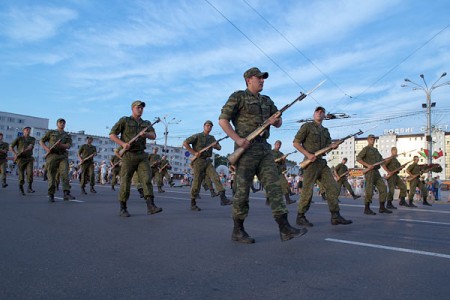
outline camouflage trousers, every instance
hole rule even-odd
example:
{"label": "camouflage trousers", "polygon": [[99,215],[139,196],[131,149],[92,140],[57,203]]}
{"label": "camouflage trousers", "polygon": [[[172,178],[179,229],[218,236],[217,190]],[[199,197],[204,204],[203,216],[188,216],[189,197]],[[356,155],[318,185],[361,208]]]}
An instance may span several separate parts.
{"label": "camouflage trousers", "polygon": [[26,173],[27,184],[28,182],[29,184],[33,182],[33,167],[34,159],[35,158],[32,157],[28,158],[21,158],[17,159],[18,172],[19,178],[19,185],[24,185],[25,181],[25,171]]}
{"label": "camouflage trousers", "polygon": [[[212,165],[211,159],[198,158],[192,163],[193,167],[194,177],[193,183],[191,189],[191,199],[194,199],[199,194],[202,181],[205,180],[211,180],[214,184],[218,192],[224,191],[224,188],[220,181],[220,179],[216,171]],[[211,186],[208,188],[212,189],[212,184]]]}
{"label": "camouflage trousers", "polygon": [[94,164],[93,162],[91,163],[86,163],[81,165],[81,187],[85,188],[87,181],[88,183],[88,179],[92,188],[95,184]]}
{"label": "camouflage trousers", "polygon": [[57,185],[59,185],[59,180],[57,177],[59,176],[62,182],[62,187],[63,191],[70,191],[70,187],[68,175],[69,169],[68,157],[64,154],[56,154],[52,153],[47,156],[46,160],[46,164],[48,180],[48,195],[54,195]]}
{"label": "camouflage trousers", "polygon": [[130,152],[126,152],[122,158],[122,164],[120,173],[121,181],[119,194],[118,198],[120,202],[125,202],[129,199],[130,193],[131,183],[134,173],[136,172],[140,182],[141,182],[145,197],[153,197],[153,186],[151,182],[151,170],[148,160],[148,156],[145,152],[137,153]]}
{"label": "camouflage trousers", "polygon": [[235,184],[236,182],[236,192],[233,198],[233,218],[244,220],[247,216],[249,211],[249,195],[250,187],[253,182],[254,175],[256,175],[264,186],[271,208],[273,217],[277,217],[287,213],[288,211],[284,202],[280,184],[280,180],[274,160],[270,145],[266,143],[254,143],[246,151],[239,160],[236,165]]}
{"label": "camouflage trousers", "polygon": [[427,199],[428,193],[428,191],[425,185],[420,179],[421,178],[414,178],[410,183],[410,189],[408,197],[408,198],[411,202],[414,198],[414,196],[416,189],[417,186],[421,192],[422,199]]}
{"label": "camouflage trousers", "polygon": [[392,201],[394,195],[395,189],[397,186],[400,190],[399,198],[400,196],[400,198],[405,197],[406,197],[406,186],[402,179],[397,175],[393,175],[387,180],[388,184],[388,188],[387,201]]}
{"label": "camouflage trousers", "polygon": [[117,177],[120,173],[120,171],[121,167],[119,166],[115,167],[114,167],[112,171],[112,178],[111,185],[113,186],[117,184]]}
{"label": "camouflage trousers", "polygon": [[5,159],[0,159],[0,165],[1,179],[2,183],[6,183],[6,174],[7,160]]}
{"label": "camouflage trousers", "polygon": [[365,175],[365,204],[369,204],[373,202],[372,201],[374,190],[374,185],[377,189],[379,194],[379,202],[383,204],[386,200],[387,194],[387,189],[382,177],[377,169],[372,169],[374,170],[368,171]]}
{"label": "camouflage trousers", "polygon": [[290,194],[289,184],[284,174],[279,174],[279,178],[282,191],[282,193],[283,195]]}
{"label": "camouflage trousers", "polygon": [[339,212],[340,208],[339,209],[338,198],[339,194],[337,184],[332,174],[330,169],[327,165],[325,159],[317,159],[304,169],[303,174],[303,187],[298,206],[298,213],[305,214],[309,210],[311,203],[314,190],[314,184],[318,181],[321,187],[321,192],[325,192],[328,205],[330,212]]}
{"label": "camouflage trousers", "polygon": [[156,177],[157,185],[158,187],[162,187],[164,184],[163,178],[164,179],[165,177],[168,183],[172,182],[172,177],[171,179],[169,172],[165,168],[162,172],[156,171]]}
{"label": "camouflage trousers", "polygon": [[338,193],[340,194],[343,185],[346,189],[347,189],[352,196],[354,196],[355,195],[353,190],[351,186],[346,178],[341,178],[341,179],[337,181],[338,187]]}

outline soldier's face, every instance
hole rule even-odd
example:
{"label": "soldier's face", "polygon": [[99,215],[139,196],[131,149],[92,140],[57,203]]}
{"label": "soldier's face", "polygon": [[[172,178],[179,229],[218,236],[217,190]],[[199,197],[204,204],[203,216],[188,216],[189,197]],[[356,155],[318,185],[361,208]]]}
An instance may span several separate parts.
{"label": "soldier's face", "polygon": [[325,116],[325,112],[321,110],[318,110],[314,112],[313,118],[315,121],[322,122],[324,120]]}
{"label": "soldier's face", "polygon": [[253,76],[247,79],[247,86],[250,91],[255,92],[260,92],[263,90],[264,82],[264,78],[262,77]]}
{"label": "soldier's face", "polygon": [[281,146],[281,143],[275,143],[274,146],[275,150],[279,150]]}
{"label": "soldier's face", "polygon": [[30,129],[29,128],[25,128],[23,131],[23,135],[25,136],[29,136],[30,132]]}
{"label": "soldier's face", "polygon": [[65,129],[65,124],[67,124],[63,121],[59,121],[57,124],[58,129],[62,130]]}
{"label": "soldier's face", "polygon": [[133,116],[137,117],[141,117],[143,113],[144,107],[140,106],[133,106],[132,110]]}
{"label": "soldier's face", "polygon": [[371,146],[373,146],[375,141],[375,138],[368,138],[368,144]]}
{"label": "soldier's face", "polygon": [[212,129],[212,125],[208,124],[205,124],[204,127],[204,132],[208,134],[210,133]]}

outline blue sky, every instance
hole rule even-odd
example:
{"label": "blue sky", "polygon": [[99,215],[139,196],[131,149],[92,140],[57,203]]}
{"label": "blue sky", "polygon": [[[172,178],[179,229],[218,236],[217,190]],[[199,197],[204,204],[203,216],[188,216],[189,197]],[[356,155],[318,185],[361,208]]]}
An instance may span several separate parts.
{"label": "blue sky", "polygon": [[[421,105],[425,100],[425,93],[400,87],[405,77],[421,84],[421,73],[430,85],[444,72],[450,73],[450,3],[446,1],[404,1],[386,0],[298,1],[213,0],[171,1],[90,1],[86,0],[40,1],[5,0],[0,2],[0,110],[16,113],[49,118],[52,128],[59,117],[65,117],[68,131],[84,130],[88,133],[107,136],[110,128],[120,117],[131,114],[130,103],[138,98],[148,103],[143,116],[150,120],[158,116],[181,121],[169,126],[168,145],[179,146],[187,136],[200,131],[205,120],[210,119],[216,123],[212,133],[218,138],[224,135],[217,123],[221,108],[233,91],[245,88],[242,72],[254,65],[269,73],[263,93],[269,95],[280,108],[325,79],[326,83],[311,96],[284,113],[284,125],[279,129],[272,129],[270,141],[283,140],[282,152],[292,152],[292,139],[300,126],[297,120],[311,117],[314,108],[320,104],[332,112],[345,113],[352,118],[325,122],[334,139],[380,123],[372,133],[379,134],[386,128],[414,127],[417,134],[419,126],[425,125],[426,117]],[[448,124],[450,85],[434,90],[431,97],[438,104],[432,115],[433,124]],[[221,155],[232,151],[232,140],[224,140]],[[159,143],[163,143],[164,125],[155,126]],[[450,74],[441,81],[450,80]]]}

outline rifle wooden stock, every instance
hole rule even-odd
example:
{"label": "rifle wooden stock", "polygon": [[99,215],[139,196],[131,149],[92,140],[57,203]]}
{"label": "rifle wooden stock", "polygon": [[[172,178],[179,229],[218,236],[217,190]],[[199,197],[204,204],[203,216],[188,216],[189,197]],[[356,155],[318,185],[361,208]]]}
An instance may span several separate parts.
{"label": "rifle wooden stock", "polygon": [[392,171],[390,175],[389,174],[385,176],[385,179],[388,179],[401,170],[408,164],[412,162],[414,160],[411,160]]}
{"label": "rifle wooden stock", "polygon": [[[372,166],[378,166],[390,160],[391,159],[400,155],[405,155],[405,154],[416,150],[412,150],[410,151],[401,153],[396,155],[392,155],[378,162],[373,164]],[[364,174],[374,169],[365,169],[362,171],[363,173]]]}
{"label": "rifle wooden stock", "polygon": [[[142,136],[140,135],[143,134],[151,127],[157,123],[160,122],[160,118],[159,118],[154,122],[152,123],[148,126],[142,130],[135,136],[129,141],[127,143],[130,145],[134,143],[138,139]],[[119,157],[121,158],[124,154],[124,153],[129,151],[123,148],[118,152]]]}
{"label": "rifle wooden stock", "polygon": [[350,172],[350,170],[347,170],[347,171],[337,177],[336,181],[338,181],[345,176],[347,176]]}
{"label": "rifle wooden stock", "polygon": [[59,139],[59,140],[54,143],[56,144],[54,144],[50,147],[48,152],[44,155],[44,159],[47,158],[47,157],[57,145],[61,142],[63,138]]}
{"label": "rifle wooden stock", "polygon": [[286,159],[288,155],[289,156],[291,154],[295,153],[298,151],[295,151],[288,153],[284,155],[283,156],[278,158],[274,160],[276,164],[277,163],[280,162],[282,160]]}
{"label": "rifle wooden stock", "polygon": [[112,168],[114,168],[118,166],[121,162],[121,160],[117,161],[116,163],[112,164]]}
{"label": "rifle wooden stock", "polygon": [[92,153],[91,155],[87,156],[88,157],[81,159],[83,160],[79,163],[78,167],[84,164],[86,161],[94,156],[95,156],[96,153]]}
{"label": "rifle wooden stock", "polygon": [[230,136],[226,136],[222,138],[201,149],[201,150],[197,152],[198,154],[198,156],[196,156],[190,157],[191,162],[191,166],[192,164],[202,153],[208,150],[219,143],[221,141],[229,137]]}
{"label": "rifle wooden stock", "polygon": [[165,165],[160,168],[158,168],[159,173],[161,173],[169,164],[170,163],[166,163]]}
{"label": "rifle wooden stock", "polygon": [[15,158],[13,160],[15,163],[17,159],[21,157],[22,157],[23,154],[31,150],[32,150],[34,145],[33,144],[29,144],[31,145],[28,145],[26,149],[24,149],[20,152],[16,154]]}
{"label": "rifle wooden stock", "polygon": [[[307,96],[313,92],[325,82],[324,80],[311,90],[305,94],[303,93],[293,101],[291,103],[287,104],[280,110],[274,113],[269,119],[265,120],[263,124],[248,135],[245,139],[250,142],[254,140],[256,137],[261,136],[264,132],[270,125],[269,120],[274,117],[279,118],[282,114],[282,113],[293,105],[298,101],[300,101],[307,97]],[[230,154],[227,158],[230,163],[234,165],[239,159],[246,150],[242,147],[238,147],[232,154]]]}

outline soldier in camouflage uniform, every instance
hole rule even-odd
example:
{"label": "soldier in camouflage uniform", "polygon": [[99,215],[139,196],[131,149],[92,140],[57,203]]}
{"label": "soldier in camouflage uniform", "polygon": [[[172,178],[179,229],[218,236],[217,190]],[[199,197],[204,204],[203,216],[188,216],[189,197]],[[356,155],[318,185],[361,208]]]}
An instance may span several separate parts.
{"label": "soldier in camouflage uniform", "polygon": [[8,185],[6,182],[6,174],[7,160],[7,156],[9,148],[9,144],[3,141],[3,133],[0,132],[0,170],[1,174],[2,188],[6,188]]}
{"label": "soldier in camouflage uniform", "polygon": [[158,168],[157,175],[157,179],[158,191],[161,192],[166,192],[161,188],[164,184],[163,178],[164,179],[165,178],[171,187],[175,185],[173,182],[171,177],[168,171],[172,168],[169,161],[166,155],[161,156],[160,165]]}
{"label": "soldier in camouflage uniform", "polygon": [[153,153],[149,154],[148,158],[151,169],[151,177],[157,179],[159,173],[158,171],[158,167],[160,167],[161,156],[158,153],[158,147],[154,147],[153,149]]}
{"label": "soldier in camouflage uniform", "polygon": [[286,158],[283,158],[284,154],[284,153],[280,151],[280,150],[282,143],[280,140],[277,140],[274,145],[274,149],[272,151],[276,165],[282,190],[282,192],[288,205],[296,202],[295,200],[291,200],[290,197],[290,192],[289,185],[285,176],[286,170],[287,170],[286,163]]}
{"label": "soldier in camouflage uniform", "polygon": [[118,149],[115,149],[114,152],[114,156],[113,154],[110,161],[111,169],[112,167],[111,174],[112,172],[111,188],[114,192],[115,190],[115,186],[117,183],[117,177],[120,173],[121,165],[121,159],[119,155],[118,154]]}
{"label": "soldier in camouflage uniform", "polygon": [[19,189],[22,195],[25,195],[24,189],[25,177],[25,170],[26,172],[28,186],[27,193],[33,193],[35,192],[32,187],[33,179],[33,164],[34,162],[33,151],[36,139],[30,135],[31,128],[27,126],[23,128],[23,136],[18,137],[11,143],[10,149],[14,154],[14,160],[17,164],[19,172]]}
{"label": "soldier in camouflage uniform", "polygon": [[336,182],[329,167],[327,165],[327,161],[321,156],[317,156],[313,153],[329,146],[336,150],[339,144],[331,143],[331,138],[328,129],[321,125],[325,117],[325,109],[319,106],[315,110],[313,116],[313,121],[303,124],[295,136],[293,143],[294,147],[303,154],[306,159],[313,161],[303,169],[303,188],[298,206],[298,212],[296,222],[299,225],[312,227],[314,225],[306,219],[305,213],[309,210],[313,195],[315,182],[318,181],[323,187],[331,216],[331,224],[336,225],[340,224],[347,225],[353,221],[344,219],[340,214],[340,210],[338,202],[338,198],[339,194]]}
{"label": "soldier in camouflage uniform", "polygon": [[379,172],[380,165],[374,166],[372,165],[383,160],[382,156],[379,152],[374,146],[375,140],[375,136],[371,134],[368,137],[368,145],[361,150],[356,159],[361,164],[369,170],[365,174],[365,207],[364,214],[371,215],[377,214],[370,209],[370,204],[372,203],[372,199],[375,185],[379,193],[379,213],[387,213],[389,214],[393,212],[385,207],[385,203],[387,194],[387,189],[382,177]]}
{"label": "soldier in camouflage uniform", "polygon": [[[144,102],[138,100],[133,102],[131,106],[132,110],[132,116],[128,117],[122,117],[112,128],[110,134],[110,139],[126,150],[122,157],[122,165],[120,174],[121,180],[119,196],[120,206],[120,216],[125,217],[129,217],[130,215],[127,210],[127,200],[129,200],[132,177],[136,171],[143,185],[144,193],[147,206],[147,214],[154,214],[163,211],[154,204],[153,187],[151,181],[151,175],[150,166],[148,160],[148,154],[144,151],[146,147],[146,139],[155,140],[156,134],[150,122],[141,118],[145,106]],[[129,143],[134,137],[140,135],[140,137],[133,143]]]}
{"label": "soldier in camouflage uniform", "polygon": [[402,179],[398,175],[399,171],[393,172],[402,166],[396,157],[397,155],[397,148],[392,146],[391,150],[391,154],[392,158],[382,165],[383,169],[388,173],[389,178],[387,179],[388,185],[387,203],[386,207],[390,209],[397,209],[392,203],[395,190],[396,187],[398,187],[400,191],[399,197],[400,199],[399,205],[409,207],[405,200],[406,194],[406,186]]}
{"label": "soldier in camouflage uniform", "polygon": [[335,176],[337,180],[338,188],[338,192],[339,194],[343,186],[346,188],[353,198],[355,200],[361,197],[360,195],[355,195],[355,194],[352,188],[347,179],[348,173],[348,169],[346,165],[347,161],[347,158],[343,158],[342,162],[337,165],[334,169]]}
{"label": "soldier in camouflage uniform", "polygon": [[[267,192],[270,202],[273,216],[279,226],[281,240],[286,241],[305,234],[308,230],[294,228],[289,224],[287,216],[288,211],[284,202],[279,178],[270,146],[267,140],[270,134],[270,127],[261,135],[250,142],[245,138],[256,129],[266,120],[272,125],[278,128],[282,125],[282,119],[272,115],[278,110],[273,101],[267,96],[259,94],[263,90],[264,80],[269,77],[267,72],[262,72],[257,68],[252,68],[243,73],[247,89],[234,92],[223,107],[219,119],[219,124],[228,136],[235,141],[235,149],[239,147],[246,149],[236,164],[236,192],[233,199],[233,216],[234,226],[232,234],[232,240],[243,243],[255,243],[254,239],[250,237],[244,228],[244,221],[248,214],[249,208],[249,192],[254,175],[258,176]],[[229,122],[233,123],[234,127]]]}
{"label": "soldier in camouflage uniform", "polygon": [[95,184],[94,161],[93,157],[97,155],[96,146],[92,145],[93,137],[87,136],[87,143],[81,146],[78,151],[78,157],[80,162],[81,170],[81,188],[82,194],[87,194],[85,188],[86,184],[89,178],[90,184],[90,193],[96,193],[94,188]]}
{"label": "soldier in camouflage uniform", "polygon": [[[48,188],[49,202],[55,202],[54,197],[57,184],[57,174],[58,172],[62,182],[62,187],[64,194],[64,200],[66,201],[76,199],[70,193],[71,185],[70,187],[68,175],[69,171],[68,150],[72,145],[72,139],[68,132],[64,131],[66,123],[64,119],[61,118],[57,120],[57,130],[49,130],[40,141],[40,144],[44,149],[47,152],[46,163],[48,175]],[[44,144],[48,142],[48,145]]]}
{"label": "soldier in camouflage uniform", "polygon": [[419,156],[414,156],[414,160],[412,164],[408,166],[407,170],[406,171],[409,176],[415,176],[415,178],[410,181],[410,188],[408,197],[409,201],[409,207],[413,207],[413,208],[417,207],[413,202],[414,195],[416,190],[416,187],[418,187],[421,193],[423,201],[423,205],[431,206],[432,205],[427,202],[428,191],[425,185],[422,181],[420,177],[427,166],[425,165],[420,165],[418,164],[419,160]]}
{"label": "soldier in camouflage uniform", "polygon": [[[221,150],[221,145],[216,142],[215,136],[210,135],[213,125],[212,121],[208,120],[204,123],[203,132],[192,135],[183,142],[183,146],[195,157],[197,157],[192,163],[192,168],[194,172],[194,178],[191,190],[191,211],[198,211],[202,210],[196,205],[196,198],[200,191],[202,181],[207,177],[212,180],[220,195],[220,204],[223,206],[231,204],[231,201],[226,198],[225,190],[214,167],[210,158],[213,152],[213,148],[217,150]],[[211,144],[215,145],[201,153],[199,151],[206,147],[210,146]],[[211,191],[214,192],[211,186]]]}

